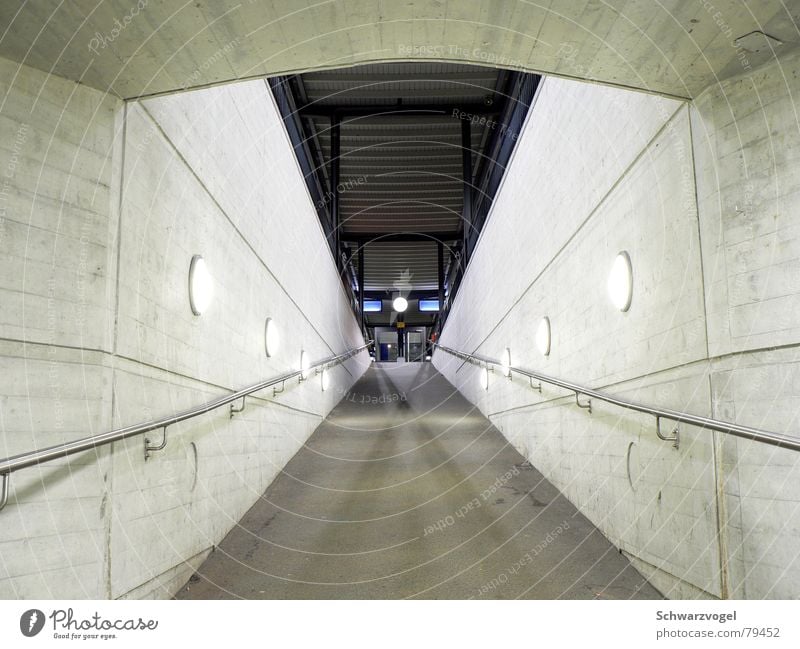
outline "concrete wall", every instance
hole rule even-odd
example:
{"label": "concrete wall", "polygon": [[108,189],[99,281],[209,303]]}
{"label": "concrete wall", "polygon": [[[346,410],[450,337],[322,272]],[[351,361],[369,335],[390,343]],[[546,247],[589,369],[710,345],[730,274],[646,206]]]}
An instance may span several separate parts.
{"label": "concrete wall", "polygon": [[[690,105],[598,86],[548,78],[541,89],[442,336],[441,344],[499,359],[505,346],[512,349],[512,365],[533,369],[636,400],[784,432],[798,430],[798,321],[800,245],[796,215],[800,170],[797,123],[792,101],[799,91],[797,57],[789,59],[710,89]],[[796,543],[800,515],[796,487],[800,478],[797,454],[682,426],[680,448],[657,439],[653,418],[595,402],[591,415],[562,390],[545,386],[541,397],[522,382],[491,374],[489,391],[480,388],[477,369],[438,352],[433,362],[559,488],[669,597],[800,597],[800,564]],[[634,269],[634,298],[629,312],[616,311],[607,296],[606,280],[619,250],[628,250]],[[538,353],[533,338],[543,315],[552,321],[552,352],[545,358]]]}
{"label": "concrete wall", "polygon": [[[362,343],[283,127],[263,80],[128,104],[73,83],[1,60],[3,93],[0,109],[2,190],[0,316],[1,455],[5,457],[183,409],[298,367],[302,348],[316,361]],[[20,598],[165,597],[182,585],[206,554],[239,519],[367,366],[366,353],[333,370],[331,388],[323,394],[317,377],[274,398],[268,391],[249,401],[245,412],[231,420],[225,409],[169,428],[169,445],[145,462],[141,437],[13,475],[10,503],[0,515],[0,596]],[[193,317],[187,295],[189,262],[193,254],[203,254],[214,278],[215,297],[207,313]],[[271,359],[264,354],[264,321],[269,316],[279,324],[282,346]]]}

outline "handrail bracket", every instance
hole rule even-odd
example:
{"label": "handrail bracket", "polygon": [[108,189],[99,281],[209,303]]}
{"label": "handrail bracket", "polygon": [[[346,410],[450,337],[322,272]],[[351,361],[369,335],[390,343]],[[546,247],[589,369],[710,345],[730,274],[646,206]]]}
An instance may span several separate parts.
{"label": "handrail bracket", "polygon": [[167,442],[167,426],[164,426],[162,430],[163,430],[163,437],[161,443],[155,446],[150,446],[150,439],[145,436],[144,443],[144,459],[148,460],[150,456],[150,452],[163,450],[166,446]]}
{"label": "handrail bracket", "polygon": [[233,419],[234,415],[240,413],[244,411],[246,407],[246,402],[247,394],[241,398],[242,400],[241,407],[236,408],[232,402],[230,405],[230,418]]}
{"label": "handrail bracket", "polygon": [[584,404],[581,403],[579,398],[581,393],[575,391],[575,398],[577,406],[584,409],[587,409],[590,415],[592,411],[591,399],[587,399],[587,402]]}
{"label": "handrail bracket", "polygon": [[679,449],[679,426],[676,424],[672,432],[671,436],[666,436],[662,433],[661,428],[661,417],[656,415],[656,431],[658,438],[664,441],[672,441],[675,449]]}
{"label": "handrail bracket", "polygon": [[273,398],[277,396],[279,394],[285,391],[285,380],[281,382],[281,386],[280,389],[277,388],[273,386]]}
{"label": "handrail bracket", "polygon": [[0,493],[0,512],[4,509],[8,501],[10,486],[10,480],[11,478],[10,473],[2,473],[2,485]]}
{"label": "handrail bracket", "polygon": [[533,381],[533,377],[529,377],[530,385],[531,388],[538,391],[541,395],[542,393],[542,385],[541,381],[537,384],[539,385],[534,385]]}

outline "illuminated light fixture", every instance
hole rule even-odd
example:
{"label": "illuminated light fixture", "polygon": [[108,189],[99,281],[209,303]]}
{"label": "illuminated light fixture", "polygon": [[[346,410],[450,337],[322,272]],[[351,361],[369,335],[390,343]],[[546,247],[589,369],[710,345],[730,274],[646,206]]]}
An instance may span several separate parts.
{"label": "illuminated light fixture", "polygon": [[547,356],[550,354],[551,344],[551,330],[549,317],[545,316],[541,320],[538,327],[535,338],[536,347],[543,356]]}
{"label": "illuminated light fixture", "polygon": [[193,314],[199,316],[207,309],[211,302],[213,295],[213,280],[208,270],[206,263],[201,255],[194,255],[191,260],[189,274],[189,290],[190,304]]}
{"label": "illuminated light fixture", "polygon": [[301,377],[304,381],[308,378],[310,371],[310,361],[307,353],[303,349],[301,352],[300,361]]}
{"label": "illuminated light fixture", "polygon": [[405,312],[408,306],[408,302],[403,296],[399,296],[394,299],[392,304],[394,311],[400,313]]}
{"label": "illuminated light fixture", "polygon": [[481,386],[484,390],[488,390],[489,384],[489,372],[487,367],[483,367],[480,371],[480,375],[479,377]]}
{"label": "illuminated light fixture", "polygon": [[622,251],[617,255],[608,278],[608,290],[610,298],[615,307],[624,312],[630,308],[632,298],[633,286],[633,277],[631,261],[627,251]]}
{"label": "illuminated light fixture", "polygon": [[272,318],[267,318],[265,325],[265,350],[267,358],[275,355],[279,347],[280,338],[277,325]]}
{"label": "illuminated light fixture", "polygon": [[426,355],[425,359],[426,361],[430,361],[431,360],[431,356],[430,355]]}
{"label": "illuminated light fixture", "polygon": [[326,391],[328,389],[330,382],[330,374],[328,368],[323,368],[321,375],[321,385],[322,391]]}
{"label": "illuminated light fixture", "polygon": [[505,348],[502,355],[501,360],[501,366],[502,372],[504,376],[509,377],[511,372],[511,355],[510,348]]}

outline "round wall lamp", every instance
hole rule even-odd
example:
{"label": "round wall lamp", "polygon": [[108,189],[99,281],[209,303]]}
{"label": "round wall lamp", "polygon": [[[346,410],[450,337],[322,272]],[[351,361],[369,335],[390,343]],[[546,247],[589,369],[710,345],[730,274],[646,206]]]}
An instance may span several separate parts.
{"label": "round wall lamp", "polygon": [[510,378],[511,370],[511,355],[510,348],[505,348],[501,357],[501,367],[503,375]]}
{"label": "round wall lamp", "polygon": [[608,290],[610,298],[615,307],[624,312],[630,308],[632,298],[633,286],[633,278],[632,267],[630,257],[626,251],[622,251],[617,255],[608,278]]}
{"label": "round wall lamp", "polygon": [[265,350],[267,358],[275,355],[279,347],[280,339],[279,333],[276,322],[271,318],[267,318],[265,325]]}
{"label": "round wall lamp", "polygon": [[302,380],[306,380],[308,378],[310,371],[310,360],[305,350],[301,350],[300,361],[301,376]]}
{"label": "round wall lamp", "polygon": [[535,338],[536,347],[543,356],[548,356],[551,348],[551,330],[549,317],[545,316],[541,320],[538,327]]}
{"label": "round wall lamp", "polygon": [[487,367],[480,368],[480,373],[479,378],[481,387],[485,390],[488,390],[489,384],[489,372]]}
{"label": "round wall lamp", "polygon": [[393,310],[399,313],[405,312],[408,306],[408,301],[403,296],[399,296],[394,299],[392,304]]}
{"label": "round wall lamp", "polygon": [[328,368],[324,368],[321,373],[321,387],[322,391],[326,391],[328,389],[330,382],[330,374]]}
{"label": "round wall lamp", "polygon": [[213,280],[205,262],[201,255],[195,255],[191,258],[189,273],[189,296],[191,309],[194,315],[198,316],[202,314],[209,306],[213,296]]}

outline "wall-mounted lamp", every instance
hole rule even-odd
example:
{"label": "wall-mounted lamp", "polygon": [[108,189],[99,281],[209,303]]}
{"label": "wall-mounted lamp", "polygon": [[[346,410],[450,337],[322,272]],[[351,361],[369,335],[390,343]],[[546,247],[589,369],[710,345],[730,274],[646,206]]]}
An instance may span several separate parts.
{"label": "wall-mounted lamp", "polygon": [[306,380],[310,373],[310,360],[305,350],[302,349],[300,359],[301,379]]}
{"label": "wall-mounted lamp", "polygon": [[393,310],[399,313],[405,312],[408,306],[408,301],[403,296],[398,296],[392,301]]}
{"label": "wall-mounted lamp", "polygon": [[321,375],[321,387],[322,391],[326,391],[328,389],[330,382],[330,374],[328,368],[323,368]]}
{"label": "wall-mounted lamp", "polygon": [[608,278],[608,290],[610,298],[615,307],[624,312],[630,308],[632,298],[633,286],[633,278],[631,261],[627,251],[622,251],[617,255]]}
{"label": "wall-mounted lamp", "polygon": [[265,325],[265,350],[267,358],[275,355],[279,347],[280,339],[279,333],[276,322],[271,318],[267,318]]}
{"label": "wall-mounted lamp", "polygon": [[510,348],[506,347],[504,350],[501,357],[501,369],[504,377],[509,377],[511,372],[511,355]]}
{"label": "wall-mounted lamp", "polygon": [[489,384],[489,372],[487,367],[482,367],[480,370],[479,378],[482,389],[488,390]]}
{"label": "wall-mounted lamp", "polygon": [[549,317],[545,316],[541,320],[538,327],[535,338],[536,347],[543,356],[548,356],[551,348],[551,330]]}
{"label": "wall-mounted lamp", "polygon": [[213,280],[208,270],[206,263],[201,255],[194,255],[191,260],[189,272],[189,292],[190,304],[193,314],[198,316],[202,314],[209,306],[213,296]]}

